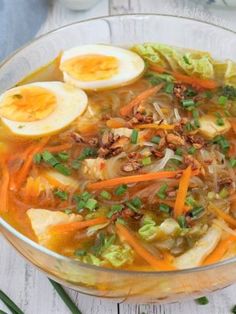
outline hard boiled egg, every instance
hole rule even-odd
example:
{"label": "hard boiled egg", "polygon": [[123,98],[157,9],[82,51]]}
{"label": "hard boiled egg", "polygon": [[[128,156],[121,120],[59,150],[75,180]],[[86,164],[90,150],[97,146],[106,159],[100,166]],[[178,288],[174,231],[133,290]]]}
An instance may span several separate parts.
{"label": "hard boiled egg", "polygon": [[66,51],[62,55],[60,64],[60,68],[63,73],[64,81],[69,83],[77,87],[87,90],[97,90],[113,88],[129,84],[138,79],[142,74],[145,68],[145,65],[143,59],[135,53],[129,50],[112,46],[98,44],[96,45],[91,45],[79,46]]}
{"label": "hard boiled egg", "polygon": [[67,126],[85,111],[88,101],[86,93],[79,89],[61,82],[38,82],[13,88],[0,95],[0,116],[4,124],[15,134],[23,136],[40,136],[53,133]]}

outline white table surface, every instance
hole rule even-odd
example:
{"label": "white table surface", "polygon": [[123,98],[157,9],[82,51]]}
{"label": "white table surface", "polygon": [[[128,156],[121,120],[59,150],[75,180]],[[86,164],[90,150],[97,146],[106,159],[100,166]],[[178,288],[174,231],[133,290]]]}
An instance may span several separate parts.
{"label": "white table surface", "polygon": [[[51,0],[48,8],[47,17],[39,29],[38,34],[44,33],[54,28],[79,20],[102,15],[126,13],[135,13],[139,12],[144,13],[152,12],[173,14],[193,17],[223,25],[228,26],[236,31],[236,11],[232,10],[228,11],[215,8],[211,6],[204,6],[207,0],[119,0],[101,0],[92,10],[85,12],[73,12],[65,9],[56,1]],[[0,235],[0,288],[12,298],[26,314],[65,314],[70,313],[64,304],[53,289],[45,275],[41,273],[25,261],[22,257],[18,255],[10,245]],[[233,285],[209,296],[209,304],[204,306],[196,305],[193,300],[166,305],[143,305],[118,304],[82,295],[71,290],[66,289],[75,301],[83,314],[190,314],[200,314],[204,313],[213,314],[225,314],[230,313],[230,309],[236,302],[236,285]],[[0,301],[0,309],[9,312]],[[4,4],[4,0],[0,0],[0,13],[1,11],[1,5]],[[9,5],[10,0],[5,0]],[[23,0],[31,2],[34,0]]]}

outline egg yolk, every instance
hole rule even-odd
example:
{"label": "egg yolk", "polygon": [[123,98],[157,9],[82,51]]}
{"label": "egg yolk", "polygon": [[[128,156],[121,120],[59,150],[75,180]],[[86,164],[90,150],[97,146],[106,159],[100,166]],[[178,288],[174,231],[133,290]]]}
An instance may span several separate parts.
{"label": "egg yolk", "polygon": [[53,112],[56,106],[57,100],[56,96],[51,92],[47,89],[41,87],[35,86],[28,86],[30,87],[19,88],[19,90],[10,92],[5,95],[3,99],[0,103],[0,116],[1,116],[10,120],[21,122],[29,122],[39,120],[46,118],[49,114]]}
{"label": "egg yolk", "polygon": [[61,70],[67,73],[74,78],[78,80],[84,81],[88,81],[103,80],[108,79],[117,74],[119,65],[118,59],[112,56],[98,55],[84,55],[75,57],[67,60],[63,62],[61,66]]}

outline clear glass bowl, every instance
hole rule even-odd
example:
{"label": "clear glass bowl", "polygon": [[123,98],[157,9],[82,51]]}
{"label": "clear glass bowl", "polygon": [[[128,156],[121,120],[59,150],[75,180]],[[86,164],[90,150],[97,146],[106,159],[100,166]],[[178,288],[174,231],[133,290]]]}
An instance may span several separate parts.
{"label": "clear glass bowl", "polygon": [[[215,58],[227,58],[236,59],[236,33],[218,26],[191,19],[165,15],[149,15],[123,15],[98,18],[73,24],[59,29],[42,36],[16,52],[0,66],[0,93],[11,87],[27,75],[50,61],[58,55],[60,51],[82,44],[93,43],[104,43],[118,45],[130,45],[140,42],[155,41],[185,47],[210,51]],[[170,302],[178,300],[184,297],[195,297],[226,286],[236,281],[236,257],[211,266],[180,271],[166,272],[137,272],[107,269],[80,263],[59,255],[35,243],[21,234],[0,218],[0,229],[9,242],[30,262],[46,273],[46,275],[67,286],[86,294],[118,300],[126,299],[130,302]]]}

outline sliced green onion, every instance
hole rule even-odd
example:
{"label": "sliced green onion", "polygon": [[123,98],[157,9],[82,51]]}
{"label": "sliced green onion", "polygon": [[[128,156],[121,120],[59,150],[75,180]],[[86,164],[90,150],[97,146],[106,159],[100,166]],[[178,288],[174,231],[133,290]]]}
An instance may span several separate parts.
{"label": "sliced green onion", "polygon": [[86,255],[87,253],[87,251],[83,249],[76,249],[74,253],[75,256],[81,257]]}
{"label": "sliced green onion", "polygon": [[224,153],[226,153],[228,150],[230,146],[230,145],[228,141],[224,136],[220,135],[219,135],[215,137],[212,142],[215,144],[218,144],[223,152]]}
{"label": "sliced green onion", "polygon": [[79,212],[81,212],[85,207],[86,202],[82,200],[79,200],[76,204],[76,210]]}
{"label": "sliced green onion", "polygon": [[57,154],[57,155],[61,161],[67,161],[69,158],[69,153],[65,152],[61,152]]}
{"label": "sliced green onion", "polygon": [[121,224],[126,225],[126,223],[124,219],[120,217],[118,217],[116,221],[116,222]]}
{"label": "sliced green onion", "polygon": [[61,199],[61,200],[66,201],[68,198],[68,193],[64,191],[58,189],[54,191],[54,195]]}
{"label": "sliced green onion", "polygon": [[185,99],[181,101],[183,107],[186,108],[194,107],[196,104],[193,99]]}
{"label": "sliced green onion", "polygon": [[196,152],[196,148],[192,146],[193,147],[188,148],[188,153],[192,155]]}
{"label": "sliced green onion", "polygon": [[224,187],[224,189],[223,187],[219,193],[219,196],[223,199],[228,197],[229,196],[229,192],[227,188]]}
{"label": "sliced green onion", "polygon": [[84,201],[88,201],[88,199],[92,198],[92,194],[86,191],[84,192],[80,195],[80,198]]}
{"label": "sliced green onion", "polygon": [[111,208],[111,209],[107,215],[108,218],[111,218],[114,214],[119,212],[123,210],[124,206],[119,204],[114,204],[116,205],[112,205]]}
{"label": "sliced green onion", "polygon": [[42,154],[43,161],[54,167],[55,166],[60,162],[49,152],[48,151],[44,151]]}
{"label": "sliced green onion", "polygon": [[185,216],[182,215],[178,217],[177,220],[181,228],[183,229],[187,227],[186,219]]}
{"label": "sliced green onion", "polygon": [[42,158],[42,154],[38,153],[36,153],[33,158],[34,163],[39,164],[41,162]]}
{"label": "sliced green onion", "polygon": [[190,206],[193,207],[197,205],[197,203],[195,199],[191,196],[189,196],[188,198],[187,196],[185,203]]}
{"label": "sliced green onion", "polygon": [[206,91],[205,93],[205,97],[209,99],[211,99],[213,97],[213,93],[210,91]]}
{"label": "sliced green onion", "polygon": [[165,87],[164,91],[168,94],[173,94],[174,86],[175,85],[171,82],[168,82]]}
{"label": "sliced green onion", "polygon": [[222,97],[221,95],[218,99],[218,104],[222,106],[226,105],[228,98],[227,97],[222,95]]}
{"label": "sliced green onion", "polygon": [[98,203],[97,200],[96,200],[92,198],[90,199],[88,199],[85,205],[85,208],[89,209],[90,211],[94,210],[97,206]]}
{"label": "sliced green onion", "polygon": [[231,158],[229,161],[231,167],[234,168],[236,167],[236,159],[235,158]]}
{"label": "sliced green onion", "polygon": [[185,96],[189,97],[193,97],[197,95],[197,91],[192,88],[187,88],[187,89],[184,93]]}
{"label": "sliced green onion", "polygon": [[168,205],[164,204],[160,204],[159,207],[160,211],[168,214],[170,213],[170,207]]}
{"label": "sliced green onion", "polygon": [[217,112],[216,114],[215,114],[217,119],[216,120],[216,124],[219,126],[223,126],[224,124],[224,120],[221,115],[221,114]]}
{"label": "sliced green onion", "polygon": [[71,167],[76,170],[80,169],[81,165],[81,161],[79,160],[73,160],[71,164]]}
{"label": "sliced green onion", "polygon": [[[70,310],[72,314],[82,314],[82,313],[66,292],[61,285],[50,279],[49,280],[50,282],[57,292],[61,298]],[[23,312],[21,313],[23,314]]]}
{"label": "sliced green onion", "polygon": [[207,297],[204,296],[196,299],[195,298],[195,302],[200,305],[205,305],[209,303],[209,301]]}
{"label": "sliced green onion", "polygon": [[143,166],[146,166],[151,164],[152,162],[151,157],[144,157],[141,162],[142,162]]}
{"label": "sliced green onion", "polygon": [[110,193],[104,190],[100,193],[100,195],[101,197],[107,200],[110,200],[111,198],[112,197]]}
{"label": "sliced green onion", "polygon": [[189,60],[185,54],[183,57],[184,62],[189,65],[191,64]]}
{"label": "sliced green onion", "polygon": [[24,312],[9,298],[1,289],[0,292],[0,298],[2,301],[8,308],[13,314],[24,314]]}
{"label": "sliced green onion", "polygon": [[80,155],[77,159],[79,161],[81,161],[89,157],[93,157],[97,155],[97,150],[95,148],[87,147],[85,148],[84,148]]}
{"label": "sliced green onion", "polygon": [[197,109],[193,109],[192,114],[193,114],[194,124],[195,127],[198,128],[200,127],[199,118],[199,111]]}
{"label": "sliced green onion", "polygon": [[160,198],[163,199],[167,198],[166,197],[166,192],[168,188],[168,185],[167,184],[163,184],[159,189],[156,195]]}
{"label": "sliced green onion", "polygon": [[154,143],[155,144],[159,144],[159,143],[161,139],[161,137],[159,136],[155,136],[151,138],[150,142]]}
{"label": "sliced green onion", "polygon": [[138,131],[135,129],[132,130],[132,131],[130,140],[131,144],[137,144],[138,136]]}
{"label": "sliced green onion", "polygon": [[123,184],[119,186],[118,186],[114,192],[115,195],[120,196],[124,194],[127,190],[128,186],[127,188],[127,185]]}
{"label": "sliced green onion", "polygon": [[190,131],[194,130],[194,126],[189,122],[185,124],[184,129],[188,132],[192,132]]}
{"label": "sliced green onion", "polygon": [[184,151],[180,148],[177,148],[175,152],[176,155],[181,156],[182,156],[183,152]]}
{"label": "sliced green onion", "polygon": [[204,207],[200,206],[196,206],[198,207],[194,207],[191,211],[191,213],[190,211],[191,216],[195,218],[199,216],[199,214],[200,214],[204,211]]}
{"label": "sliced green onion", "polygon": [[57,171],[66,176],[72,175],[71,174],[71,170],[67,167],[62,164],[58,163],[60,164],[56,164],[54,167]]}
{"label": "sliced green onion", "polygon": [[136,208],[140,208],[142,206],[142,202],[140,198],[138,197],[136,197],[132,199],[131,202]]}

